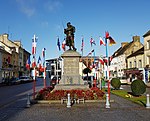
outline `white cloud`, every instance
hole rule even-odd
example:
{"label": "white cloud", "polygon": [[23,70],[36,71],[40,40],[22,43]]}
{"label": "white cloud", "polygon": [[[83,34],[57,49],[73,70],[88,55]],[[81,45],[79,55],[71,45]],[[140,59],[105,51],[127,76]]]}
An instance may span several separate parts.
{"label": "white cloud", "polygon": [[21,11],[22,12],[29,17],[33,16],[35,14],[36,10],[34,6],[34,1],[36,0],[16,0],[17,4],[18,4],[19,8]]}
{"label": "white cloud", "polygon": [[46,3],[45,4],[46,11],[47,9],[49,12],[53,12],[61,8],[62,7],[62,3],[59,1],[55,0],[51,0],[49,1]]}
{"label": "white cloud", "polygon": [[44,22],[42,22],[41,25],[43,27],[48,27],[49,23],[46,21]]}

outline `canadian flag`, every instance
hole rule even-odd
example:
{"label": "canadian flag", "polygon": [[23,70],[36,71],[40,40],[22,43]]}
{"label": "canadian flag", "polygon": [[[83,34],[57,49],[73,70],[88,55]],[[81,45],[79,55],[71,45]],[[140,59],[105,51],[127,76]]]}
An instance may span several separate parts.
{"label": "canadian flag", "polygon": [[35,55],[36,53],[36,45],[37,39],[34,34],[34,38],[32,40],[32,55]]}
{"label": "canadian flag", "polygon": [[102,38],[100,36],[100,44],[101,46],[103,44],[105,47],[106,45]]}
{"label": "canadian flag", "polygon": [[108,39],[109,37],[109,32],[107,30],[105,33],[105,38]]}

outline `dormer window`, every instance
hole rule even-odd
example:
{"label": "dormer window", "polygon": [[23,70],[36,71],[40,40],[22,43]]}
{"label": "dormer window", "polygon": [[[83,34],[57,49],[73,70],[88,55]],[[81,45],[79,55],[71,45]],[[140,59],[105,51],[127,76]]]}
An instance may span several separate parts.
{"label": "dormer window", "polygon": [[150,40],[148,40],[147,43],[147,49],[150,49]]}

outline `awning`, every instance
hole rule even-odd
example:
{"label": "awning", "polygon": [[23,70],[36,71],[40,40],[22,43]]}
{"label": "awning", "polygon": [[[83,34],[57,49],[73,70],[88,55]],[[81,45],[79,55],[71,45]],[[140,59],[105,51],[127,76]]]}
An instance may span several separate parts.
{"label": "awning", "polygon": [[141,72],[143,70],[124,70],[124,73],[129,74],[137,74]]}

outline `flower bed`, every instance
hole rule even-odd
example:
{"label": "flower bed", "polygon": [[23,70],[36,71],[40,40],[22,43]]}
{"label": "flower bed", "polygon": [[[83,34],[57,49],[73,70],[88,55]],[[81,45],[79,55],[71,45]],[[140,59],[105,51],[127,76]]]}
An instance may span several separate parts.
{"label": "flower bed", "polygon": [[89,89],[90,90],[80,90],[82,89],[74,90],[53,90],[53,88],[51,87],[46,87],[48,88],[44,88],[39,91],[36,96],[36,99],[39,100],[59,100],[63,97],[67,97],[67,94],[70,93],[71,98],[76,98],[76,99],[80,98],[84,98],[86,100],[92,100],[103,99],[104,95],[104,92],[98,88],[94,87]]}

